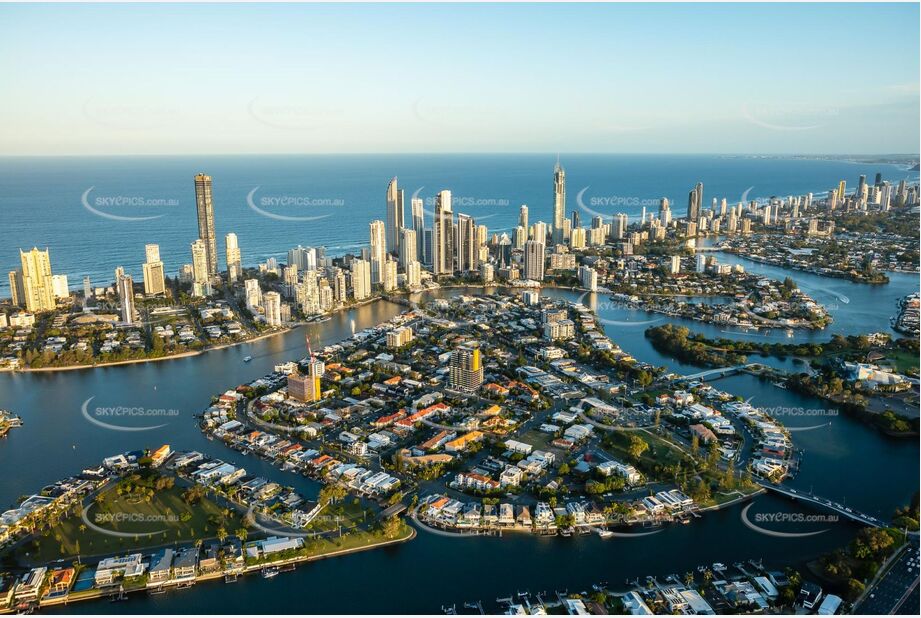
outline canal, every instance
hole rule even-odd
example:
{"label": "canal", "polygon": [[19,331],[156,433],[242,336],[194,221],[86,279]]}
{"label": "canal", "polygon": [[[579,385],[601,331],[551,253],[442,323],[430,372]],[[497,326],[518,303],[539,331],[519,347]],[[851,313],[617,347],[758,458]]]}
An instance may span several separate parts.
{"label": "canal", "polygon": [[[858,528],[846,522],[775,527],[783,531],[815,532],[812,536],[786,539],[759,534],[743,524],[740,504],[646,536],[630,538],[537,538],[526,536],[447,538],[420,531],[415,540],[402,545],[299,566],[296,572],[269,580],[251,576],[233,584],[214,583],[158,596],[136,595],[118,606],[119,613],[294,613],[437,613],[442,606],[479,599],[486,602],[524,590],[584,589],[602,580],[619,589],[627,578],[685,573],[699,565],[762,558],[766,566],[796,565],[848,542]],[[77,472],[114,453],[169,443],[176,450],[198,450],[245,467],[248,471],[290,484],[309,496],[316,493],[316,484],[206,440],[192,417],[207,406],[212,395],[270,372],[276,363],[303,356],[305,328],[315,348],[338,341],[354,332],[385,320],[405,309],[398,304],[382,301],[335,315],[329,321],[256,342],[177,360],[90,370],[0,375],[0,406],[21,415],[25,424],[0,443],[0,468],[5,472],[0,491],[0,504],[5,506],[55,480]],[[832,409],[820,400],[795,394],[752,376],[739,375],[714,382],[715,387],[752,399],[754,405],[783,409],[823,411],[778,415],[781,421],[795,429],[794,444],[805,451],[801,472],[791,484],[887,519],[894,508],[907,503],[919,485],[917,441],[892,439]],[[805,290],[830,306],[836,322],[824,332],[798,334],[790,340],[782,331],[767,335],[786,341],[808,339],[826,340],[834,332],[854,333],[872,330],[886,331],[898,297],[917,290],[917,276],[893,275],[890,285],[873,287],[774,268],[720,254],[720,261],[741,262],[748,269],[781,279],[789,273]],[[699,371],[654,351],[642,333],[652,323],[664,323],[660,316],[621,308],[600,295],[586,295],[582,300],[596,309],[608,335],[625,350],[641,360],[685,373]],[[91,397],[91,406],[159,408],[178,411],[165,419],[125,418],[117,421],[127,426],[163,425],[144,431],[116,431],[91,424],[80,408]],[[810,511],[778,496],[758,496],[749,514]],[[668,319],[713,336],[750,336],[695,322]],[[92,602],[55,610],[93,614],[106,609]],[[547,289],[548,294],[578,300],[580,293]],[[456,294],[463,290],[445,290],[434,295]]]}

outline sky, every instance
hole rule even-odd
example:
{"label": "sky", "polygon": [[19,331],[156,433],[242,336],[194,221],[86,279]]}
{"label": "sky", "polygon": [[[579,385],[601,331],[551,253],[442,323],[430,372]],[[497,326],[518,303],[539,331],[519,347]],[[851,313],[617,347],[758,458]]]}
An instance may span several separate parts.
{"label": "sky", "polygon": [[316,5],[0,5],[0,155],[71,155],[264,153],[533,152],[844,154],[913,154],[919,151],[919,5],[867,4]]}

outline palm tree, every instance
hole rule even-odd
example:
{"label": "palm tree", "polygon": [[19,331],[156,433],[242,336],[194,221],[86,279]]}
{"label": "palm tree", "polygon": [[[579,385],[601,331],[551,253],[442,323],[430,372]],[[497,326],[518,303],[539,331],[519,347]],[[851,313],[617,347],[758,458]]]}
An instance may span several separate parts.
{"label": "palm tree", "polygon": [[217,537],[222,544],[228,535],[226,528],[223,525],[218,527],[217,532]]}
{"label": "palm tree", "polygon": [[235,530],[235,534],[241,541],[245,543],[247,539],[248,535],[248,530],[242,527]]}

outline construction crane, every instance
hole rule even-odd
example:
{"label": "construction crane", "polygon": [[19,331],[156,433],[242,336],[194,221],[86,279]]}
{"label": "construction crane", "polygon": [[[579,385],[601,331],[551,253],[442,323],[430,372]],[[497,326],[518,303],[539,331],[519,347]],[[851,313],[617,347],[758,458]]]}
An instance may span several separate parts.
{"label": "construction crane", "polygon": [[311,345],[308,332],[305,332],[306,347],[308,355],[308,362],[312,362],[314,359],[314,355],[312,351]]}

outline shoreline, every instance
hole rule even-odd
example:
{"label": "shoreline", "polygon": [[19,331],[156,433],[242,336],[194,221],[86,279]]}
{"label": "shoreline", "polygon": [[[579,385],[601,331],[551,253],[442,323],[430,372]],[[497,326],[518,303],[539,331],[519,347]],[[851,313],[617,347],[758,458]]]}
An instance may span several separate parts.
{"label": "shoreline", "polygon": [[[160,357],[123,360],[92,364],[43,367],[39,368],[24,367],[16,368],[0,368],[0,373],[50,373],[64,371],[84,370],[147,363],[152,363],[198,356],[210,352],[234,347],[289,333],[297,328],[316,324],[316,322],[300,321],[280,329],[240,341],[213,345],[197,350],[192,350]],[[382,297],[376,297],[369,300],[340,307],[326,315],[330,317],[336,313],[372,304],[381,300],[386,300]]]}
{"label": "shoreline", "polygon": [[[358,553],[384,547],[403,544],[416,538],[418,533],[412,526],[407,524],[408,534],[398,538],[380,541],[359,547],[335,550],[312,555],[279,560],[254,565],[244,566],[241,571],[228,573],[222,569],[219,573],[197,574],[192,584],[217,580],[228,575],[245,576],[260,572],[266,568],[306,563]],[[91,590],[77,597],[71,597],[70,593],[61,599],[39,600],[37,608],[61,606],[66,606],[72,603],[87,601],[95,601],[111,596],[122,594],[126,595],[141,592],[148,592],[157,588],[146,587],[127,590]],[[18,613],[15,607],[0,609],[0,614],[7,614]],[[163,589],[178,588],[178,582],[159,587]]]}

